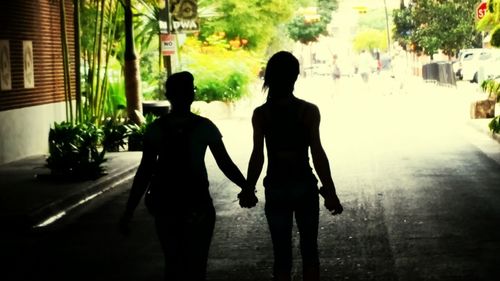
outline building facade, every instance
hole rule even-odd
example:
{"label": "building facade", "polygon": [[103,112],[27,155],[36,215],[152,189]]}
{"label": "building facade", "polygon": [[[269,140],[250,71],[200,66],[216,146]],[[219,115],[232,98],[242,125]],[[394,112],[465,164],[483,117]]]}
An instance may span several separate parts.
{"label": "building facade", "polygon": [[[54,123],[65,120],[66,113],[65,104],[63,53],[61,34],[64,27],[66,31],[70,66],[70,83],[71,93],[75,94],[75,31],[73,1],[69,0],[19,0],[17,1],[0,1],[0,8],[0,164],[6,163],[30,156],[48,153],[48,136],[49,130]],[[60,6],[63,1],[66,20],[64,25],[61,20],[62,16]]]}

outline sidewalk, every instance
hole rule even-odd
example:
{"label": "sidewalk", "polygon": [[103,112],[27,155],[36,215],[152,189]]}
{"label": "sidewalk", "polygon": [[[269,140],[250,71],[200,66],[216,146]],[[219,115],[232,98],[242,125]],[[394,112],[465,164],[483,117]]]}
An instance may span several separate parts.
{"label": "sidewalk", "polygon": [[495,134],[490,131],[488,126],[492,119],[490,118],[488,119],[471,119],[468,123],[470,126],[478,130],[478,131],[488,135],[489,136],[493,139],[500,143],[500,134]]}
{"label": "sidewalk", "polygon": [[118,152],[114,153],[107,153],[107,160],[104,165],[107,174],[96,180],[91,180],[80,182],[56,182],[36,176],[50,173],[49,169],[45,167],[46,155],[37,155],[6,164],[0,165],[0,176],[2,180],[0,184],[0,223],[13,230],[26,230],[36,226],[51,218],[69,210],[101,194],[133,176],[140,161],[141,152]]}

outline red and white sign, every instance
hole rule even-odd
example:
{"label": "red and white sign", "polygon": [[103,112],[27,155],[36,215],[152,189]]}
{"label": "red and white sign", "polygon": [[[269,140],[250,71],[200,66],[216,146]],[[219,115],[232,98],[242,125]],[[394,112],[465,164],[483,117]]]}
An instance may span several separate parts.
{"label": "red and white sign", "polygon": [[161,34],[160,36],[161,41],[162,51],[163,56],[167,56],[174,55],[176,51],[176,48],[175,35],[171,34]]}
{"label": "red and white sign", "polygon": [[475,12],[475,16],[477,20],[479,20],[483,18],[486,13],[488,7],[487,2],[480,2],[476,7]]}

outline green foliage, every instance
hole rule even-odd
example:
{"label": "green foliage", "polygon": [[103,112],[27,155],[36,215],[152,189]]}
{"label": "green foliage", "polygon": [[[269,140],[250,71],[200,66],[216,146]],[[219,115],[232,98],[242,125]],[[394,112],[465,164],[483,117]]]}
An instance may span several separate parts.
{"label": "green foliage", "polygon": [[431,28],[418,28],[413,34],[412,38],[415,43],[420,47],[424,50],[423,51],[426,55],[430,55],[431,57],[435,54],[436,54],[440,47],[442,43],[442,41],[439,37],[435,36],[435,30]]}
{"label": "green foliage", "polygon": [[291,17],[295,6],[295,1],[291,0],[255,0],[251,1],[231,0],[206,0],[199,2],[199,9],[202,10],[208,7],[213,7],[217,11],[216,15],[209,17],[201,17],[200,22],[200,40],[204,41],[212,35],[221,32],[225,32],[227,40],[240,39],[244,39],[246,43],[244,47],[250,50],[260,52],[266,49],[269,43],[274,36],[278,36],[276,27],[285,22]]}
{"label": "green foliage", "polygon": [[489,97],[496,100],[497,102],[500,101],[500,80],[496,79],[487,79],[482,82],[480,86],[483,91],[489,94]]}
{"label": "green foliage", "polygon": [[[439,31],[442,37],[442,44],[440,47],[446,55],[454,55],[465,46],[474,46],[476,39],[479,35],[474,26],[474,16],[471,12],[474,8],[476,1],[468,1],[452,2],[444,2],[438,11],[443,15],[445,15],[438,19],[441,25],[442,26],[446,26],[449,28],[441,28]],[[450,27],[454,27],[451,30]]]}
{"label": "green foliage", "polygon": [[337,1],[317,0],[317,14],[319,17],[315,19],[309,19],[303,10],[299,9],[299,11],[287,25],[287,29],[289,37],[296,42],[300,42],[303,44],[307,44],[317,41],[320,35],[328,35],[327,26],[331,20],[332,11],[336,10],[338,7]]}
{"label": "green foliage", "polygon": [[295,41],[301,42],[303,44],[307,44],[311,42],[316,42],[319,36],[320,35],[326,33],[326,26],[322,21],[316,22],[306,22],[304,15],[299,15],[294,17],[291,22],[287,25],[288,29],[288,33],[291,39]]}
{"label": "green foliage", "polygon": [[237,100],[247,94],[249,85],[257,76],[260,67],[259,60],[249,52],[241,49],[232,50],[228,48],[228,44],[220,34],[219,36],[213,36],[208,40],[213,44],[204,44],[196,40],[196,38],[190,38],[183,47],[184,55],[184,64],[183,69],[189,71],[194,75],[197,88],[195,99],[208,102],[213,101],[222,101],[229,102]]}
{"label": "green foliage", "polygon": [[111,152],[119,152],[120,148],[124,149],[126,144],[126,138],[130,135],[131,131],[130,127],[125,123],[126,121],[122,113],[125,108],[120,108],[117,112],[115,116],[106,118],[103,123],[102,128],[104,137],[102,143],[104,150]]}
{"label": "green foliage", "polygon": [[499,48],[500,46],[500,24],[498,27],[491,31],[491,39],[490,44],[495,47]]}
{"label": "green foliage", "polygon": [[[102,122],[106,116],[112,116],[118,106],[126,106],[124,79],[123,73],[125,44],[124,10],[119,0],[82,1],[81,8],[81,34],[82,50],[81,55],[83,62],[83,83],[84,87],[82,109],[83,115],[82,120],[87,121]],[[135,15],[133,19],[135,48],[139,51],[141,71],[140,76],[144,81],[143,88],[147,90],[146,95],[154,99],[163,88],[156,78],[162,73],[159,39],[159,26],[158,22],[159,14],[158,0],[136,0],[132,10]]]}
{"label": "green foliage", "polygon": [[443,50],[444,54],[453,55],[459,50],[477,45],[477,41],[479,37],[475,29],[474,16],[474,8],[477,2],[474,0],[453,0],[445,1],[421,0],[419,1],[413,1],[410,6],[394,11],[394,38],[404,46],[408,44],[412,44],[416,50],[423,50],[424,53],[431,56],[439,50]]}
{"label": "green foliage", "polygon": [[161,52],[161,48],[158,44],[158,38],[160,34],[160,28],[159,24],[160,14],[160,1],[154,0],[138,0],[134,8],[134,14],[138,15],[134,18],[134,28],[135,34],[134,39],[137,50],[142,54],[144,50],[150,49],[153,45],[157,51]]}
{"label": "green foliage", "polygon": [[490,42],[491,46],[496,47],[500,47],[500,0],[488,0],[488,9],[486,13],[482,19],[477,23],[477,29],[481,31],[489,32],[491,36],[491,40]]}
{"label": "green foliage", "polygon": [[164,70],[159,72],[153,72],[149,74],[147,79],[142,80],[142,88],[143,96],[145,100],[165,100],[165,84],[167,77],[166,71]]}
{"label": "green foliage", "polygon": [[393,24],[394,22],[393,29],[393,37],[406,51],[407,45],[411,44],[411,34],[415,28],[412,18],[411,8],[403,7],[400,9],[394,10],[392,14]]}
{"label": "green foliage", "polygon": [[[103,120],[105,115],[112,111],[109,107],[110,105],[110,80],[113,80],[115,91],[115,96],[118,92],[116,78],[116,73],[120,73],[119,64],[116,64],[117,59],[120,55],[119,43],[123,34],[118,30],[123,30],[122,27],[123,10],[119,4],[119,0],[112,0],[108,1],[100,0],[98,1],[82,1],[81,8],[81,57],[83,61],[83,87],[81,109],[77,111],[82,113],[76,118],[80,122],[96,122],[97,125]],[[115,102],[111,101],[112,108]]]}
{"label": "green foliage", "polygon": [[166,74],[163,65],[163,56],[161,53],[161,43],[159,38],[160,32],[159,22],[160,16],[160,1],[154,0],[137,0],[135,7],[134,28],[134,35],[136,49],[140,55],[140,72],[142,93],[145,100],[160,100],[164,98],[164,85]]}
{"label": "green foliage", "polygon": [[108,73],[108,84],[107,88],[108,90],[107,97],[105,101],[104,110],[103,116],[113,116],[119,113],[122,113],[120,109],[126,108],[127,102],[125,96],[125,84],[123,76],[119,66],[115,60],[113,60],[113,63],[109,62],[109,66],[110,70]]}
{"label": "green foliage", "polygon": [[126,125],[129,131],[128,138],[128,151],[141,151],[143,148],[143,144],[144,136],[146,132],[149,127],[158,117],[152,114],[147,114],[144,118],[143,122],[139,125],[133,123]]}
{"label": "green foliage", "polygon": [[489,126],[490,131],[497,134],[500,133],[500,115],[494,117],[490,122],[488,126]]}
{"label": "green foliage", "polygon": [[105,161],[105,149],[99,151],[99,147],[103,138],[103,131],[92,123],[82,123],[74,124],[65,121],[60,123],[55,123],[53,128],[49,130],[49,151],[50,155],[47,159],[47,167],[51,170],[51,174],[64,179],[75,180],[94,179],[102,175],[104,171],[102,165]]}
{"label": "green foliage", "polygon": [[[477,26],[478,30],[490,32],[491,36],[490,44],[495,47],[500,47],[500,0],[488,0],[488,9],[484,17],[478,22]],[[499,102],[500,100],[500,81],[493,79],[488,79],[482,82],[481,87],[485,92],[489,93],[490,97],[492,97],[492,95],[496,96],[496,101]],[[500,133],[500,115],[498,115],[492,119],[488,125],[491,132],[496,133]]]}
{"label": "green foliage", "polygon": [[326,26],[331,22],[332,18],[332,12],[338,9],[338,2],[335,0],[317,0],[318,12],[320,15],[320,20],[325,26],[325,34],[327,34]]}
{"label": "green foliage", "polygon": [[381,51],[387,50],[387,41],[386,32],[387,31],[383,30],[368,29],[357,33],[354,39],[353,45],[355,50],[359,52],[362,50],[371,50],[378,49]]}

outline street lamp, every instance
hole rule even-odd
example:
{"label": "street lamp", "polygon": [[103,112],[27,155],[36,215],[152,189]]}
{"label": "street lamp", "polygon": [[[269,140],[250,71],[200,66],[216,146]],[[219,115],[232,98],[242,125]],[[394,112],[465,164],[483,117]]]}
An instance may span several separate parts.
{"label": "street lamp", "polygon": [[384,7],[385,11],[386,25],[387,41],[388,51],[389,57],[391,57],[391,43],[390,36],[389,23],[387,7],[386,0],[384,0]]}

